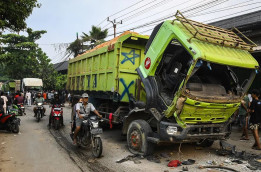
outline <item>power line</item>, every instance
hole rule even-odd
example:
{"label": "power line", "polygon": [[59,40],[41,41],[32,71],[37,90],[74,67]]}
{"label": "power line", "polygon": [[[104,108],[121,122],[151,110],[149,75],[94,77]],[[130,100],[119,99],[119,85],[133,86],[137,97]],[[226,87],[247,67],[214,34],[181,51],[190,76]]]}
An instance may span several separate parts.
{"label": "power line", "polygon": [[[144,5],[131,11],[124,14],[114,19],[118,19],[131,13],[142,8],[146,6],[150,3],[152,3],[156,1],[154,0],[151,1]],[[161,1],[165,1],[167,0],[163,0]]]}
{"label": "power line", "polygon": [[144,14],[145,13],[149,12],[150,8],[151,9],[157,8],[165,4],[169,1],[173,1],[171,0],[162,0],[164,1],[160,1],[160,2],[153,5],[138,12],[134,14],[129,16],[122,19],[124,21],[129,19],[135,16],[137,16],[142,13]]}
{"label": "power line", "polygon": [[[216,10],[209,11],[204,13],[200,13],[195,15],[192,14],[187,17],[193,17],[200,16],[204,15],[211,14],[218,12],[226,11],[227,10],[234,9],[242,7],[244,7],[256,4],[261,3],[261,2],[249,3],[251,4],[245,4],[246,2],[252,1],[254,0],[250,0],[248,1],[234,5],[233,7],[226,7]],[[243,5],[240,4],[244,4],[246,5]],[[241,6],[237,6],[240,5],[242,5]]]}
{"label": "power line", "polygon": [[[158,12],[157,13],[150,16],[150,17],[160,14],[160,13],[168,11],[170,9],[174,9],[172,8],[177,7],[184,4],[189,2],[193,0],[189,0],[187,1],[186,1],[177,5],[171,7],[165,10]],[[123,28],[134,23],[138,23],[137,22],[148,18],[149,17],[145,17],[141,19],[140,19],[128,24],[121,27],[118,28]]]}
{"label": "power line", "polygon": [[[170,18],[175,16],[175,14],[170,14],[168,15],[167,15],[163,17],[159,18],[155,20],[153,20],[144,24],[134,27],[130,29],[127,30],[139,29],[138,28],[146,27],[146,25],[156,23]],[[204,4],[211,5],[212,3],[212,7],[216,5],[216,3],[219,3],[220,5],[220,1],[219,0],[215,0],[210,2],[208,2]],[[193,9],[189,10],[189,9],[184,12],[188,11],[195,10],[199,8],[203,8],[202,7],[201,5],[203,4],[199,4],[199,5],[195,7],[193,5]],[[227,1],[228,0],[222,0],[221,2],[223,3]],[[117,34],[125,32],[123,31],[121,31]],[[210,6],[209,8],[211,8]]]}
{"label": "power line", "polygon": [[212,19],[204,21],[202,22],[207,22],[211,21],[222,18],[236,14],[248,11],[255,9],[260,8],[261,6],[257,6],[259,7],[252,8],[238,12],[237,12],[230,14],[219,17]]}
{"label": "power line", "polygon": [[[136,5],[145,0],[140,0],[142,1],[138,1],[138,2],[131,5],[113,14],[108,17],[111,17],[122,12],[123,11]],[[107,21],[107,19],[106,17],[103,21],[98,24],[99,27],[103,22]],[[103,28],[104,28],[109,25],[108,23],[105,27],[104,25]]]}

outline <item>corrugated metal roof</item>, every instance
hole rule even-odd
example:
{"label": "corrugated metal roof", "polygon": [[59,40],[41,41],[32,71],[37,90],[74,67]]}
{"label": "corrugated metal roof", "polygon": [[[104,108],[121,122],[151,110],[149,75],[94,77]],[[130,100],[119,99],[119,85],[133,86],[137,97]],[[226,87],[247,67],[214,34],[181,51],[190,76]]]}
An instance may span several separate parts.
{"label": "corrugated metal roof", "polygon": [[61,62],[59,63],[53,64],[53,66],[56,71],[61,71],[69,69],[68,68],[68,61],[63,61],[65,62]]}
{"label": "corrugated metal roof", "polygon": [[235,27],[239,28],[245,26],[256,23],[261,23],[261,10],[253,12],[238,16],[222,20],[215,22],[209,24],[211,25],[218,26],[224,28],[231,28]]}

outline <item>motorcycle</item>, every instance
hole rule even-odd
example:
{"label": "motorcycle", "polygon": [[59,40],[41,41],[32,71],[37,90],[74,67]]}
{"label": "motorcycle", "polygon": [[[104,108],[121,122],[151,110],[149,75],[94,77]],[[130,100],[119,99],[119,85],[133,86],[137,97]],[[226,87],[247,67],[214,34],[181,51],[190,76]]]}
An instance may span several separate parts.
{"label": "motorcycle", "polygon": [[36,116],[37,122],[39,122],[43,116],[43,112],[44,114],[43,109],[43,103],[37,103],[37,104],[36,108],[37,106],[36,112]]}
{"label": "motorcycle", "polygon": [[51,125],[56,129],[54,130],[58,130],[62,124],[63,112],[62,106],[57,104],[58,105],[54,105],[52,106],[51,115]]}
{"label": "motorcycle", "polygon": [[[15,105],[14,103],[13,108],[14,109],[17,109],[19,117],[20,116],[26,115],[25,110],[25,108],[23,104],[22,103],[20,104]],[[14,110],[14,111],[15,111],[16,110]]]}
{"label": "motorcycle", "polygon": [[[102,141],[100,136],[103,132],[102,128],[99,127],[99,121],[97,116],[91,116],[89,117],[84,117],[84,119],[81,125],[81,128],[78,134],[77,135],[77,145],[79,146],[86,147],[91,145],[92,147],[92,153],[94,157],[98,158],[101,156],[103,147],[102,145]],[[73,141],[73,134],[71,134],[71,137]]]}
{"label": "motorcycle", "polygon": [[6,114],[0,113],[0,128],[1,130],[5,130],[15,133],[19,133],[19,131],[20,119],[16,117],[17,116],[13,113],[8,113]]}

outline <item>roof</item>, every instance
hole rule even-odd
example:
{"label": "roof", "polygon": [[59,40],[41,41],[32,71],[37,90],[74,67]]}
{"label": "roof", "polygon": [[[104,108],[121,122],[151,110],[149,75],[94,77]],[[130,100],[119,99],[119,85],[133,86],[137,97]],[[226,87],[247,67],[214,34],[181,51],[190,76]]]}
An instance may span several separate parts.
{"label": "roof", "polygon": [[59,63],[53,64],[53,66],[56,71],[61,71],[69,69],[68,68],[68,61],[63,61],[65,62],[61,62]]}
{"label": "roof", "polygon": [[25,85],[26,86],[33,86],[34,87],[39,86],[43,86],[43,84],[42,79],[36,78],[25,78],[24,77],[23,82]]}
{"label": "roof", "polygon": [[215,22],[209,23],[212,25],[221,27],[226,28],[232,28],[234,27],[241,28],[241,27],[255,24],[260,23],[261,25],[261,10],[260,10],[258,11],[257,11],[241,15],[234,17],[233,17],[226,19]]}

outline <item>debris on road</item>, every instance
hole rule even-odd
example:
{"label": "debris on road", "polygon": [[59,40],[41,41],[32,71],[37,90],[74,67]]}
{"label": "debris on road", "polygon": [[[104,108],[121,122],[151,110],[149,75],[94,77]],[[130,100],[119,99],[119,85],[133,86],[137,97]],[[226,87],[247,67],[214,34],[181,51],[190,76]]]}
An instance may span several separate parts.
{"label": "debris on road", "polygon": [[191,165],[195,163],[196,161],[192,159],[189,159],[185,161],[182,161],[182,165]]}
{"label": "debris on road", "polygon": [[[220,141],[220,150],[217,150],[217,154],[222,156],[226,156],[227,155],[233,158],[236,158],[236,160],[231,161],[234,162],[238,164],[242,164],[243,162],[240,160],[248,161],[249,165],[246,167],[252,170],[261,170],[261,155],[259,155],[248,153],[244,151],[239,152],[237,151],[236,150],[236,146],[225,142],[226,141]],[[229,163],[228,161],[226,162],[225,160],[225,163]]]}
{"label": "debris on road", "polygon": [[3,142],[1,144],[3,145],[7,142]]}
{"label": "debris on road", "polygon": [[188,167],[182,167],[182,171],[188,171]]}
{"label": "debris on road", "polygon": [[217,165],[217,162],[212,160],[208,160],[206,163],[210,165]]}
{"label": "debris on road", "polygon": [[218,169],[222,169],[229,170],[235,172],[240,172],[236,170],[228,167],[220,166],[200,166],[197,168],[202,169],[211,168]]}
{"label": "debris on road", "polygon": [[158,155],[149,155],[148,157],[147,155],[147,160],[153,162],[157,163],[161,163],[160,158]]}
{"label": "debris on road", "polygon": [[178,160],[173,160],[168,163],[168,167],[177,167],[181,165],[182,163]]}
{"label": "debris on road", "polygon": [[129,155],[126,157],[120,160],[116,161],[116,163],[122,163],[128,161],[132,161],[136,164],[140,164],[142,162],[138,160],[144,159],[144,157],[140,155],[136,154],[137,155]]}

